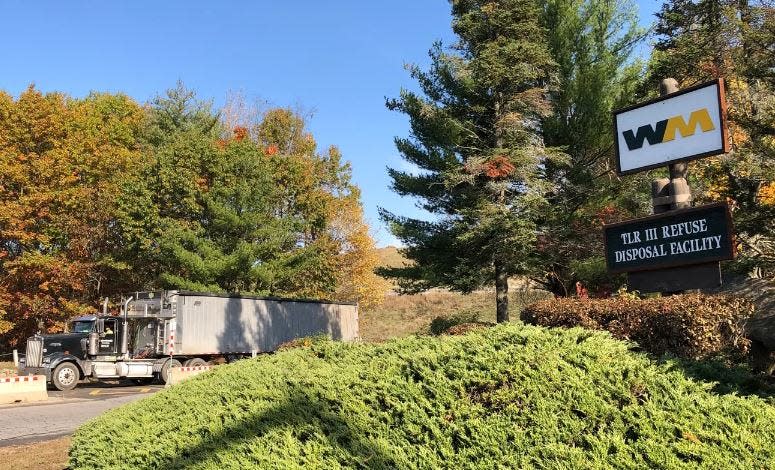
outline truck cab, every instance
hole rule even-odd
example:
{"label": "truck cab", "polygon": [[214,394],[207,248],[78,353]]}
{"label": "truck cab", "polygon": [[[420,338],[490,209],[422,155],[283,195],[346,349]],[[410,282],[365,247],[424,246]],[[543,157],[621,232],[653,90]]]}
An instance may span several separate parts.
{"label": "truck cab", "polygon": [[178,361],[168,364],[172,358],[159,355],[159,336],[169,327],[167,319],[161,318],[148,308],[148,303],[159,303],[159,299],[151,293],[143,293],[146,299],[138,299],[133,303],[134,296],[123,299],[120,316],[108,315],[106,309],[99,315],[88,315],[76,317],[69,322],[65,333],[55,334],[38,334],[28,339],[25,357],[20,360],[20,369],[23,374],[45,375],[47,382],[59,390],[72,390],[81,379],[107,379],[130,378],[139,383],[148,383],[156,379],[166,380],[166,367],[180,365]]}

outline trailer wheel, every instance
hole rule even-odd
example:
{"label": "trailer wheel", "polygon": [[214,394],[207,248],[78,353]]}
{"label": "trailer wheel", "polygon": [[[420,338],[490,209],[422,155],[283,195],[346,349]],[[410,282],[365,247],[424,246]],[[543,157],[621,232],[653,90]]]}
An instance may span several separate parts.
{"label": "trailer wheel", "polygon": [[52,373],[52,382],[56,389],[63,391],[73,390],[77,385],[80,377],[80,373],[77,367],[73,363],[65,362],[57,366]]}
{"label": "trailer wheel", "polygon": [[176,359],[171,359],[166,361],[162,367],[159,374],[160,379],[163,384],[167,384],[169,377],[169,367],[181,367],[181,362]]}
{"label": "trailer wheel", "polygon": [[186,361],[185,360],[184,366],[187,367],[195,367],[208,365],[208,364],[204,359],[200,358],[193,358]]}

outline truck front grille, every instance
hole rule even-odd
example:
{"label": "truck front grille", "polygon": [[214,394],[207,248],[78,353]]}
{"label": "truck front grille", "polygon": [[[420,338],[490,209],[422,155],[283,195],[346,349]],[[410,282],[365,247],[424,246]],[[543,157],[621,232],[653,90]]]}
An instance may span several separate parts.
{"label": "truck front grille", "polygon": [[29,338],[27,343],[26,356],[26,367],[42,367],[43,351],[43,340],[39,338]]}

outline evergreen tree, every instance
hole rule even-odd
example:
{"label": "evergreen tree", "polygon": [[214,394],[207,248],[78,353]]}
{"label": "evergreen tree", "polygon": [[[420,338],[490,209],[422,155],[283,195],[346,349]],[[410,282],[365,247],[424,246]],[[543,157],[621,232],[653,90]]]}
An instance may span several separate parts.
{"label": "evergreen tree", "polygon": [[283,255],[296,245],[296,221],[291,217],[277,217],[273,210],[279,199],[272,166],[263,153],[240,132],[227,139],[220,139],[222,132],[217,115],[208,104],[197,101],[193,93],[180,85],[154,100],[150,113],[150,123],[146,131],[147,160],[127,184],[120,200],[119,225],[124,258],[132,265],[135,286],[174,288],[190,290],[273,293],[286,264],[296,262]]}
{"label": "evergreen tree", "polygon": [[437,43],[430,52],[432,65],[427,72],[413,65],[409,70],[420,86],[422,94],[404,90],[398,99],[388,100],[387,108],[405,113],[409,117],[412,134],[410,138],[396,138],[396,145],[405,160],[419,168],[415,173],[389,169],[393,190],[401,195],[420,198],[419,206],[434,215],[427,221],[404,217],[382,210],[382,217],[406,247],[403,252],[414,264],[406,267],[380,270],[382,274],[398,278],[400,286],[408,292],[439,286],[467,292],[494,281],[496,289],[497,321],[508,321],[508,277],[530,271],[538,212],[544,210],[542,172],[546,157],[540,137],[540,120],[550,111],[546,94],[555,67],[548,50],[537,3],[532,0],[452,0],[453,29],[460,41],[447,51]]}
{"label": "evergreen tree", "polygon": [[265,295],[358,301],[366,305],[380,301],[384,291],[373,273],[375,263],[373,241],[363,220],[358,188],[351,183],[349,166],[334,146],[319,154],[314,138],[306,129],[303,117],[288,109],[272,109],[260,116],[260,122],[242,122],[228,129],[207,104],[197,101],[193,93],[180,86],[153,101],[146,136],[146,159],[126,185],[120,201],[118,236],[125,261],[131,265],[134,277],[129,285],[208,291],[244,292]]}

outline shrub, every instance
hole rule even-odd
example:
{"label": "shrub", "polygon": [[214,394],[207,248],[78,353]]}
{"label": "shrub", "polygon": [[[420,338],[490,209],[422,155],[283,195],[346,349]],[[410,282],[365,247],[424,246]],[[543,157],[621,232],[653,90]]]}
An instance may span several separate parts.
{"label": "shrub", "polygon": [[625,283],[626,277],[621,274],[609,274],[605,258],[601,256],[595,256],[586,259],[570,260],[570,267],[574,275],[575,280],[580,281],[589,291],[594,297],[607,297]]}
{"label": "shrub", "polygon": [[697,359],[723,355],[738,357],[745,355],[750,342],[744,337],[744,323],[753,311],[752,305],[741,299],[718,295],[687,294],[674,296],[643,299],[620,297],[605,299],[583,299],[565,298],[540,301],[525,308],[521,315],[522,320],[531,324],[555,327],[568,327],[579,326],[590,329],[608,330],[617,338],[635,341],[644,349],[655,354],[671,353],[679,357]]}
{"label": "shrub", "polygon": [[438,335],[446,333],[451,328],[460,325],[474,323],[478,323],[479,315],[477,312],[463,312],[455,314],[435,317],[431,322],[429,328],[429,332],[434,335]]}
{"label": "shrub", "polygon": [[687,377],[677,361],[658,363],[629,349],[631,344],[613,339],[609,334],[580,329],[550,329],[508,323],[461,336],[413,337],[375,345],[325,342],[222,366],[148,398],[114,409],[83,425],[73,436],[69,465],[72,470],[114,468],[150,469],[339,468],[607,468],[770,468],[775,458],[775,407],[765,399],[712,392],[712,385]]}

